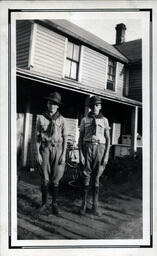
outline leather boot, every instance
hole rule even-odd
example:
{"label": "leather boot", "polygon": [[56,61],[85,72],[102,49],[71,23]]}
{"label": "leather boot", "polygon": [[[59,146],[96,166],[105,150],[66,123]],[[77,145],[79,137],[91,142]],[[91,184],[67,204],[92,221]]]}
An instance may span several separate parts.
{"label": "leather boot", "polygon": [[82,204],[80,210],[80,215],[85,215],[86,213],[87,203],[88,189],[90,187],[86,186],[85,186],[82,192]]}
{"label": "leather boot", "polygon": [[48,190],[48,186],[44,185],[41,186],[42,198],[42,205],[45,205],[47,202]]}
{"label": "leather boot", "polygon": [[53,186],[52,189],[52,213],[57,216],[60,216],[61,214],[60,210],[59,210],[57,202],[58,192],[58,186]]}
{"label": "leather boot", "polygon": [[45,213],[47,210],[47,206],[48,208],[47,203],[48,190],[48,186],[44,185],[41,186],[42,200],[42,206],[41,206],[39,211],[41,215],[42,214]]}
{"label": "leather boot", "polygon": [[99,187],[93,187],[93,205],[92,210],[93,214],[97,216],[101,216],[101,213],[99,209],[98,208],[98,203],[99,191]]}

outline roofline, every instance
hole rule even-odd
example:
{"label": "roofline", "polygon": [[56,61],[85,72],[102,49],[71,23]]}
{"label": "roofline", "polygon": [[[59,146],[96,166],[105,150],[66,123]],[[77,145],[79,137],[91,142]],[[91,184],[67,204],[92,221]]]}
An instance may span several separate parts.
{"label": "roofline", "polygon": [[[99,46],[100,45],[95,44],[92,42],[80,36],[75,33],[74,33],[63,27],[61,25],[55,24],[55,22],[47,20],[31,20],[34,22],[38,23],[38,24],[46,26],[48,28],[53,28],[56,32],[60,32],[62,35],[67,36],[67,35],[80,41],[81,42],[85,43],[84,44],[92,49],[97,50],[99,52],[104,53],[109,56],[111,56],[117,60],[119,60],[124,63],[129,63],[128,58],[127,58],[121,53],[124,57],[124,58],[118,56],[110,51],[109,51],[104,48]],[[119,49],[116,48],[116,50],[120,52]],[[113,44],[112,46],[114,47]]]}
{"label": "roofline", "polygon": [[128,65],[137,64],[142,64],[142,58],[133,60],[129,59],[124,52],[122,52],[118,47],[117,49],[118,46],[130,43],[137,41],[142,41],[142,38],[137,39],[133,40],[118,44],[114,44],[113,46],[123,55],[128,59]]}
{"label": "roofline", "polygon": [[142,38],[137,38],[139,39],[129,40],[131,41],[126,41],[122,43],[117,44],[113,44],[113,46],[118,46],[119,45],[126,44],[136,41],[142,41]]}
{"label": "roofline", "polygon": [[[79,85],[75,85],[75,86],[67,82],[67,83],[48,78],[44,76],[44,77],[38,74],[31,73],[29,70],[25,70],[18,68],[17,69],[17,76],[20,77],[27,79],[33,80],[38,82],[57,86],[64,89],[68,89],[72,91],[76,91],[76,92],[84,94],[89,95],[91,94],[91,89],[85,88],[80,87]],[[99,95],[101,97],[109,101],[115,102],[126,105],[142,107],[142,102],[130,99],[131,98],[121,98],[110,95],[104,95],[103,93],[99,93],[94,91],[92,91],[92,94]]]}

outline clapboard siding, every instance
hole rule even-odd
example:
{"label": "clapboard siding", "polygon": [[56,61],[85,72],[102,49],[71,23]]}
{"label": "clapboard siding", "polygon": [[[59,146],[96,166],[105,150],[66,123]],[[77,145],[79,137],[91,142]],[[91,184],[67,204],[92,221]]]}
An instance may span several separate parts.
{"label": "clapboard siding", "polygon": [[134,68],[130,69],[129,76],[129,97],[136,100],[142,101],[142,72],[141,68],[135,68],[133,69]]}
{"label": "clapboard siding", "polygon": [[106,72],[106,67],[107,57],[102,54],[98,53],[97,52],[86,47],[83,47],[82,66],[82,71],[81,82],[85,85],[89,87],[96,87],[100,89],[100,90],[104,90],[105,86]]}
{"label": "clapboard siding", "polygon": [[35,39],[35,47],[34,51],[33,68],[35,71],[39,71],[40,73],[56,79],[61,79],[61,78],[63,74],[64,56],[65,48],[65,37],[62,36],[48,29],[41,26],[41,25],[37,24],[37,27]]}
{"label": "clapboard siding", "polygon": [[29,53],[30,45],[31,25],[32,26],[30,22],[28,21],[24,21],[18,20],[16,24],[16,48],[17,56],[16,60],[17,62],[17,67],[22,68],[28,68]]}

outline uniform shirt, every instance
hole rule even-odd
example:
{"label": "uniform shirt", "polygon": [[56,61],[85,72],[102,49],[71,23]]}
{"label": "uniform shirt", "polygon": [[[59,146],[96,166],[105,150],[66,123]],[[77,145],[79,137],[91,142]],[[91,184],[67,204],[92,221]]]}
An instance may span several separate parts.
{"label": "uniform shirt", "polygon": [[100,143],[104,144],[106,143],[105,132],[105,131],[110,129],[109,124],[107,118],[104,117],[96,119],[96,133],[97,134],[93,135],[93,126],[92,128],[93,122],[93,118],[89,117],[84,117],[81,122],[80,129],[80,134],[83,138],[83,142],[89,142],[94,141],[94,140],[99,142]]}
{"label": "uniform shirt", "polygon": [[[65,119],[62,115],[59,115],[56,120],[51,120],[51,121],[48,119],[43,115],[39,116],[38,116],[37,120],[37,124],[36,128],[37,132],[37,141],[40,142],[46,142],[46,141],[54,143],[61,143],[63,142],[63,138],[67,135],[67,130],[66,126]],[[53,133],[50,133],[50,129],[49,128],[51,124],[53,127]]]}

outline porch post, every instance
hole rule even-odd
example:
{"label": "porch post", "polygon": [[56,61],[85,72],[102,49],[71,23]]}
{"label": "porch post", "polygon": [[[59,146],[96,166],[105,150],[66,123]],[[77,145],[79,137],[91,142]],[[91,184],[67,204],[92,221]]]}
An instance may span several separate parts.
{"label": "porch post", "polygon": [[85,98],[85,105],[84,112],[84,116],[88,116],[87,115],[89,111],[89,106],[88,105],[89,101],[89,97],[91,96],[87,95]]}
{"label": "porch post", "polygon": [[133,153],[137,151],[137,135],[138,119],[138,108],[136,105],[134,108],[133,106],[132,113],[131,128],[131,152]]}
{"label": "porch post", "polygon": [[30,116],[30,113],[29,115],[30,106],[28,102],[27,104],[26,111],[24,119],[24,136],[23,151],[23,158],[22,156],[23,162],[23,166],[26,166],[27,162],[28,144],[29,134]]}

